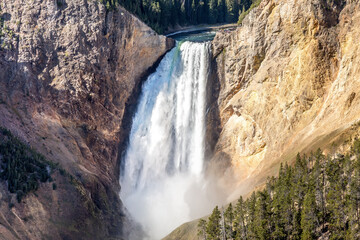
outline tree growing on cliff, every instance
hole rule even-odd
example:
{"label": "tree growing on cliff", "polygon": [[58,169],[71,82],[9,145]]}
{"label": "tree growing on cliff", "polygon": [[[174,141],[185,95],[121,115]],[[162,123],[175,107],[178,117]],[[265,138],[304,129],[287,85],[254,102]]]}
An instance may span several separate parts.
{"label": "tree growing on cliff", "polygon": [[318,222],[319,222],[317,218],[318,214],[315,198],[314,189],[310,188],[309,189],[306,195],[305,195],[303,208],[301,214],[301,230],[302,228],[301,240],[308,240],[315,239],[316,237],[316,227],[318,226]]}
{"label": "tree growing on cliff", "polygon": [[255,207],[255,212],[254,227],[255,231],[256,239],[260,239],[263,240],[267,239],[271,232],[270,225],[270,214],[271,216],[269,201],[269,196],[266,190],[264,190],[257,193],[257,197]]}
{"label": "tree growing on cliff", "polygon": [[246,207],[243,200],[242,196],[241,195],[237,202],[234,213],[234,225],[235,239],[247,239],[247,227],[245,219],[246,211]]}
{"label": "tree growing on cliff", "polygon": [[51,179],[50,173],[51,167],[46,161],[44,157],[23,143],[10,132],[6,129],[0,127],[0,179],[1,179],[7,182],[7,186],[10,193],[16,193],[18,202],[21,202],[22,198],[29,192],[38,190],[39,182],[45,182]]}
{"label": "tree growing on cliff", "polygon": [[198,231],[197,236],[198,234],[199,239],[206,240],[207,240],[207,235],[206,231],[207,231],[206,227],[207,225],[206,220],[202,219],[200,219],[198,223]]}
{"label": "tree growing on cliff", "polygon": [[230,203],[224,214],[224,223],[225,235],[226,239],[232,239],[233,237],[233,225],[234,217],[232,204]]}
{"label": "tree growing on cliff", "polygon": [[[297,239],[301,240],[316,239],[326,234],[327,239],[360,239],[360,227],[359,223],[360,213],[360,140],[355,140],[351,151],[346,155],[336,154],[331,157],[325,157],[320,149],[308,157],[297,155],[294,166],[280,165],[278,178],[273,177],[269,178],[265,188],[261,191],[253,192],[249,198],[245,201],[240,197],[233,211],[233,233],[231,237],[226,230],[226,239],[233,238],[237,240],[244,239]],[[225,213],[225,225],[229,226],[231,221],[227,220],[226,214],[230,212],[230,206]],[[219,209],[215,208],[212,215],[213,221],[215,214]],[[220,218],[218,213],[217,222],[218,224]],[[216,236],[220,236],[218,230]]]}
{"label": "tree growing on cliff", "polygon": [[221,227],[220,222],[221,218],[221,214],[218,208],[218,206],[216,206],[213,211],[208,221],[206,231],[208,239],[209,240],[220,240],[221,234]]}

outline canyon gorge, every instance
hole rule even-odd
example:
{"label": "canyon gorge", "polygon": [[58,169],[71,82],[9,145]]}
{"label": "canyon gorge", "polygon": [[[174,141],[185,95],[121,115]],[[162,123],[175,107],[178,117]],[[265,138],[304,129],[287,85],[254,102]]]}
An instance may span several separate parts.
{"label": "canyon gorge", "polygon": [[[337,151],[347,152],[353,139],[359,137],[360,105],[359,93],[360,85],[360,2],[355,0],[262,0],[258,7],[254,8],[235,29],[217,31],[213,41],[199,43],[175,40],[158,34],[120,6],[110,11],[98,1],[79,0],[35,1],[1,0],[0,15],[3,21],[0,54],[0,126],[10,130],[20,140],[37,151],[66,172],[57,171],[52,175],[57,187],[55,191],[50,183],[42,183],[36,192],[31,192],[18,204],[4,181],[0,181],[0,239],[147,239],[159,239],[181,224],[209,214],[214,205],[226,204],[263,186],[267,177],[277,175],[280,163],[293,163],[297,153],[309,153],[320,147],[327,155]],[[197,239],[197,221],[192,221],[174,230],[166,239]],[[160,219],[152,219],[157,213]]]}

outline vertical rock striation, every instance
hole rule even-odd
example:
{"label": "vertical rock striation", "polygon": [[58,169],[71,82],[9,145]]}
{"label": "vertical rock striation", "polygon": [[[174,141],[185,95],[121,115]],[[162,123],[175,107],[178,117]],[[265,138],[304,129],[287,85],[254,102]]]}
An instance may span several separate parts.
{"label": "vertical rock striation", "polygon": [[0,2],[1,16],[8,31],[1,41],[0,58],[0,125],[10,129],[13,133],[45,155],[50,160],[58,163],[75,178],[72,182],[57,172],[55,177],[58,184],[57,190],[53,191],[50,184],[43,184],[36,196],[32,194],[28,195],[21,204],[15,204],[15,208],[9,209],[6,201],[1,200],[13,197],[8,194],[4,183],[0,184],[1,192],[0,219],[4,220],[0,233],[8,239],[38,239],[50,237],[54,239],[118,239],[122,236],[127,238],[132,224],[127,220],[119,196],[119,162],[121,150],[129,130],[131,108],[136,100],[142,82],[162,56],[174,45],[173,41],[157,34],[144,24],[123,9],[108,11],[99,1],[75,0],[37,0],[31,1],[5,0]]}
{"label": "vertical rock striation", "polygon": [[328,148],[333,143],[358,133],[357,123],[360,119],[360,102],[358,94],[360,87],[360,71],[359,64],[360,51],[358,39],[360,35],[358,25],[360,21],[360,5],[358,1],[293,0],[263,0],[259,7],[250,12],[241,25],[233,32],[218,32],[213,42],[213,50],[217,68],[217,75],[220,86],[218,104],[221,132],[215,150],[214,162],[229,162],[240,184],[233,198],[238,197],[239,193],[245,193],[255,186],[264,182],[267,176],[276,174],[280,162],[293,160],[297,152],[307,152],[317,147]]}
{"label": "vertical rock striation", "polygon": [[[213,174],[218,177],[214,182],[228,188],[230,193],[229,201],[238,199],[240,195],[246,196],[257,187],[262,187],[268,176],[277,175],[280,162],[293,163],[298,152],[307,153],[320,147],[329,154],[339,151],[346,151],[351,144],[349,140],[360,136],[360,42],[360,2],[351,0],[262,0],[259,6],[251,11],[236,30],[229,32],[218,32],[212,43],[214,62],[212,75],[208,89],[208,119],[207,134],[209,143],[215,144],[213,156],[209,164],[209,175]],[[179,227],[163,239],[197,239],[197,219]],[[210,137],[217,137],[217,141]]]}

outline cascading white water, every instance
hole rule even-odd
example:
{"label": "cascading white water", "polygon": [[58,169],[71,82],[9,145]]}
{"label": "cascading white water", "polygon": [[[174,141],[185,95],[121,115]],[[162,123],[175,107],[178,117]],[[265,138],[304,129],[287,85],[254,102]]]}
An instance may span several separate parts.
{"label": "cascading white water", "polygon": [[144,84],[130,134],[129,144],[126,153],[120,181],[122,186],[121,197],[132,216],[141,224],[152,239],[160,239],[180,224],[206,213],[208,209],[204,209],[201,205],[206,205],[205,182],[203,175],[204,156],[206,85],[209,72],[210,52],[210,43],[204,43],[184,42],[169,52],[161,62],[156,71],[147,80]]}

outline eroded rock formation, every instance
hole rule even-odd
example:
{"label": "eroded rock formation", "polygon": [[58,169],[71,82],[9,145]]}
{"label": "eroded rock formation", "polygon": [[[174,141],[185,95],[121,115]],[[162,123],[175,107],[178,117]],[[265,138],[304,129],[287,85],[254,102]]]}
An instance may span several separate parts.
{"label": "eroded rock formation", "polygon": [[0,183],[0,236],[6,239],[43,239],[47,238],[58,239],[118,239],[126,237],[131,228],[130,221],[126,219],[118,194],[120,187],[118,182],[119,174],[119,156],[130,126],[129,116],[136,101],[142,81],[161,58],[173,45],[172,41],[159,35],[123,9],[109,11],[98,1],[67,0],[47,1],[43,0],[25,1],[4,0],[0,2],[1,14],[7,30],[0,53],[0,125],[9,129],[17,136],[45,155],[47,159],[57,163],[73,176],[76,180],[70,181],[59,173],[54,174],[57,190],[52,190],[50,183],[42,185],[36,193],[29,194],[21,203],[10,209],[8,205],[12,196],[8,194],[5,183]]}
{"label": "eroded rock formation", "polygon": [[[360,83],[360,20],[360,2],[351,0],[336,0],[332,1],[322,0],[263,0],[259,6],[251,11],[235,31],[219,31],[213,41],[214,71],[210,79],[209,96],[211,102],[209,106],[207,136],[218,136],[214,149],[214,154],[209,165],[209,175],[215,175],[219,178],[213,182],[221,185],[233,193],[227,198],[230,202],[242,195],[246,198],[250,192],[264,185],[267,177],[277,175],[280,163],[284,162],[293,163],[298,152],[308,153],[320,147],[327,154],[349,150],[351,140],[360,136],[360,99],[359,95]],[[179,227],[163,239],[197,239],[197,219]]]}
{"label": "eroded rock formation", "polygon": [[329,150],[331,144],[343,142],[358,132],[357,124],[360,119],[360,100],[358,93],[360,86],[360,46],[359,42],[360,6],[358,1],[347,1],[303,0],[299,1],[285,0],[263,0],[259,7],[250,12],[241,25],[231,33],[219,32],[213,42],[213,50],[217,65],[220,88],[218,103],[222,130],[215,151],[214,162],[229,161],[240,184],[237,191],[231,198],[237,198],[240,193],[245,193],[265,181],[267,176],[276,175],[279,163],[293,160],[298,152],[306,152],[321,147]]}

